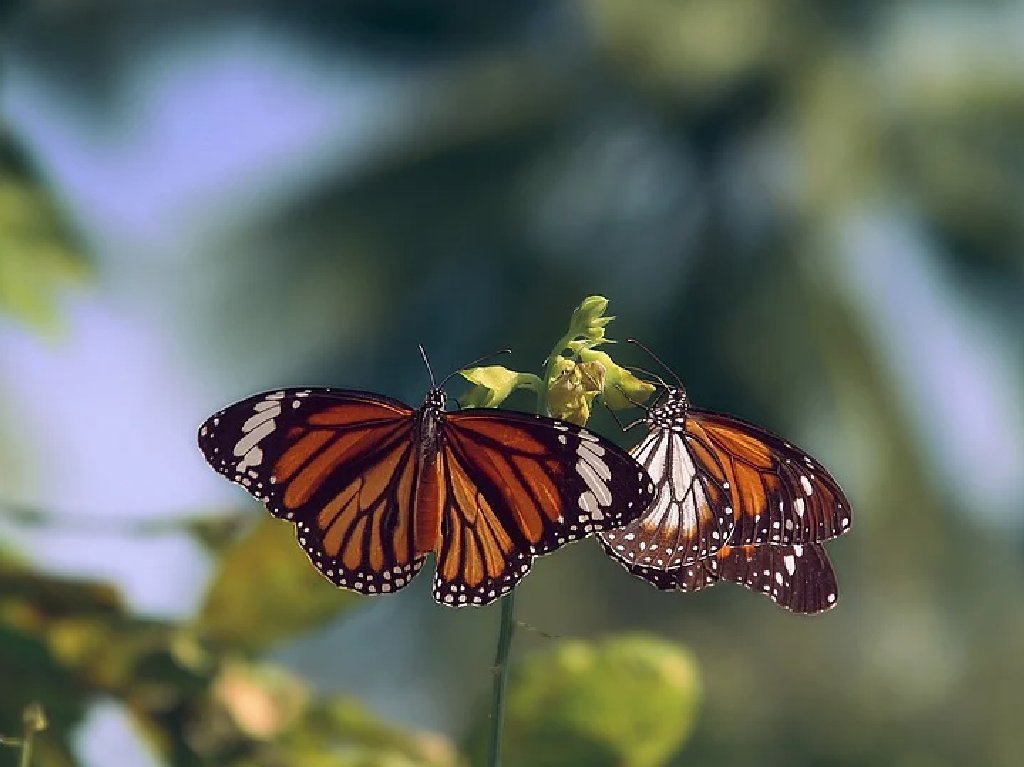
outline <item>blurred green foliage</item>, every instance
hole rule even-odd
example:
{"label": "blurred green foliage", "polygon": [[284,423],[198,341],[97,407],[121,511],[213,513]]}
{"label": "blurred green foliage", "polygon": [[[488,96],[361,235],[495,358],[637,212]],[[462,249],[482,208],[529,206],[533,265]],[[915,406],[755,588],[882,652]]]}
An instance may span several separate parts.
{"label": "blurred green foliage", "polygon": [[315,627],[361,603],[363,598],[353,592],[336,588],[317,573],[295,542],[294,526],[268,517],[254,525],[223,554],[219,568],[197,617],[197,628],[204,637],[240,648],[260,649]]}
{"label": "blurred green foliage", "polygon": [[[844,461],[834,467],[856,503],[855,531],[832,547],[844,597],[834,614],[807,622],[783,615],[738,589],[684,597],[653,593],[583,545],[543,560],[519,593],[537,625],[608,640],[517,644],[507,743],[510,764],[791,764],[1018,767],[1024,750],[1018,712],[1024,668],[1024,584],[1019,531],[974,524],[982,508],[958,508],[948,486],[970,478],[939,476],[871,322],[843,289],[834,256],[860,216],[895,209],[939,246],[934,257],[956,287],[952,318],[978,299],[987,321],[1019,340],[1022,292],[1024,68],[999,31],[1019,29],[1019,17],[1005,3],[822,3],[811,0],[576,0],[542,12],[535,3],[510,4],[491,17],[470,1],[429,9],[384,2],[259,9],[303,32],[437,77],[411,141],[360,159],[359,170],[320,168],[312,185],[223,243],[191,287],[213,284],[215,311],[179,313],[182,328],[194,321],[221,366],[241,365],[254,349],[289,349],[316,327],[330,349],[357,347],[351,358],[310,351],[301,372],[352,385],[360,374],[391,395],[421,374],[412,344],[434,340],[452,360],[507,343],[539,360],[575,297],[598,290],[615,298],[620,323],[666,356],[699,405],[727,409],[788,434],[797,429]],[[110,586],[50,576],[8,559],[0,568],[0,733],[18,736],[26,704],[39,700],[52,724],[35,743],[36,767],[70,767],[73,730],[96,699],[120,701],[157,752],[173,765],[463,765],[477,752],[485,725],[479,710],[462,754],[448,737],[401,726],[266,661],[275,646],[355,616],[365,601],[330,589],[305,561],[288,525],[269,519],[244,527],[218,519],[186,526],[218,563],[198,616],[182,623],[133,617]],[[46,334],[59,326],[58,296],[89,270],[50,192],[4,139],[0,155],[0,311]],[[118,43],[147,47],[219,13],[192,8],[177,25],[154,24],[143,7],[40,4],[44,55],[93,103],[117,81]],[[424,650],[417,663],[445,668],[467,652],[466,623]],[[452,700],[483,698],[480,686],[454,675]],[[639,627],[684,641],[687,648],[630,633]],[[953,390],[961,360],[952,357],[943,390]],[[258,274],[271,274],[272,295],[256,294]],[[394,695],[408,696],[419,680],[402,676]],[[509,381],[491,380],[486,396]]]}
{"label": "blurred green foliage", "polygon": [[15,737],[26,704],[39,701],[52,727],[36,739],[32,763],[38,767],[69,767],[76,763],[70,737],[92,699],[115,699],[123,704],[153,748],[175,766],[220,764],[226,767],[272,767],[286,763],[330,767],[448,767],[457,763],[456,750],[443,736],[412,731],[380,722],[353,700],[314,692],[305,682],[281,668],[245,659],[256,649],[264,649],[338,615],[360,599],[337,590],[319,578],[291,540],[282,540],[275,531],[289,527],[270,519],[245,532],[226,553],[211,584],[206,605],[195,622],[182,623],[140,619],[126,613],[115,591],[108,586],[52,577],[12,563],[0,567],[0,665],[3,693],[0,697],[0,733]]}
{"label": "blurred green foliage", "polygon": [[0,129],[0,310],[41,331],[52,333],[59,329],[59,315],[56,308],[59,292],[67,286],[81,282],[88,273],[81,250],[53,198],[52,194],[32,171],[9,138]]}
{"label": "blurred green foliage", "polygon": [[[224,767],[273,767],[284,763],[332,767],[452,767],[463,762],[452,743],[442,736],[383,723],[352,699],[317,693],[308,683],[280,667],[248,659],[255,648],[261,650],[345,613],[358,598],[327,587],[333,599],[315,597],[322,585],[305,559],[281,555],[299,549],[268,530],[287,527],[274,520],[255,524],[227,551],[198,620],[187,624],[135,618],[125,612],[115,592],[107,586],[46,576],[11,564],[0,571],[0,658],[6,694],[0,697],[0,723],[13,735],[28,701],[39,701],[53,728],[37,740],[33,763],[41,767],[63,767],[75,764],[70,736],[89,702],[102,696],[121,701],[155,750],[177,766],[218,764]],[[694,723],[699,684],[693,657],[674,643],[645,636],[623,636],[601,642],[571,641],[530,657],[512,679],[506,739],[509,765],[612,764],[646,767],[661,764],[684,742]],[[473,742],[481,743],[484,719]]]}
{"label": "blurred green foliage", "polygon": [[551,650],[536,653],[525,660],[512,678],[505,733],[506,753],[504,763],[512,767],[551,767],[570,764],[599,766],[654,767],[665,763],[684,744],[695,723],[699,690],[699,674],[692,656],[676,644],[648,636],[626,634],[598,642],[564,641]]}

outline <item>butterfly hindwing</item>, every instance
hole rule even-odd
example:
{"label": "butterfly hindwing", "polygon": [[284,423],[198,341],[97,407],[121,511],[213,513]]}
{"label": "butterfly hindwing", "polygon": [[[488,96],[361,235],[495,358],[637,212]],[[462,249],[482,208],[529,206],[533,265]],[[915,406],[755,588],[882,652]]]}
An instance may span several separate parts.
{"label": "butterfly hindwing", "polygon": [[755,592],[766,596],[780,606],[797,613],[810,614],[826,611],[835,606],[838,596],[838,588],[835,573],[822,544],[802,545],[747,545],[723,548],[715,559],[712,568],[720,579],[736,582]]}
{"label": "butterfly hindwing", "polygon": [[258,394],[236,403],[211,416],[199,430],[199,447],[213,468],[266,504],[271,513],[295,523],[298,540],[318,569],[337,585],[366,593],[384,593],[402,588],[422,565],[425,553],[416,549],[413,510],[417,465],[414,454],[412,409],[395,400],[367,392],[316,388],[279,390]]}
{"label": "butterfly hindwing", "polygon": [[780,606],[795,613],[812,614],[827,611],[836,605],[838,594],[836,575],[822,544],[792,545],[770,545],[725,546],[708,558],[670,570],[621,563],[632,574],[647,581],[662,591],[694,592],[709,587],[722,580],[735,582],[770,599]]}
{"label": "butterfly hindwing", "polygon": [[606,530],[634,519],[650,503],[653,488],[646,472],[624,451],[603,438],[575,425],[513,411],[480,409],[446,414],[443,457],[446,494],[434,587],[435,598],[446,604],[485,604],[510,591],[530,569],[533,558],[595,532]]}
{"label": "butterfly hindwing", "polygon": [[671,569],[665,569],[661,567],[631,563],[618,556],[607,541],[602,540],[602,546],[607,554],[631,574],[650,583],[660,590],[667,591],[695,592],[713,585],[718,581],[718,576],[707,558],[687,563]]}

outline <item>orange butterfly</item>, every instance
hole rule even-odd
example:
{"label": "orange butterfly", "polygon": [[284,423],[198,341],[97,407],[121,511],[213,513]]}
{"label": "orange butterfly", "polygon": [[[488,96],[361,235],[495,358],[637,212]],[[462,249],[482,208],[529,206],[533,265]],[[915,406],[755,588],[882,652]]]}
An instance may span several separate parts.
{"label": "orange butterfly", "polygon": [[199,430],[199,447],[213,468],[266,504],[271,514],[294,522],[298,539],[315,566],[336,585],[371,595],[401,590],[416,574],[430,551],[437,559],[432,592],[436,601],[449,606],[486,605],[508,592],[529,572],[533,559],[570,542],[635,519],[651,500],[653,488],[645,471],[626,452],[591,432],[561,421],[509,410],[477,409],[445,413],[446,395],[440,386],[433,386],[419,409],[375,393],[324,388],[286,389],[257,394],[225,408],[208,419]]}
{"label": "orange butterfly", "polygon": [[665,391],[647,413],[648,436],[630,452],[649,473],[655,485],[655,498],[640,517],[620,528],[600,534],[605,550],[634,574],[647,579],[660,588],[686,591],[700,589],[721,579],[733,580],[765,594],[781,605],[800,612],[815,612],[831,608],[837,599],[836,579],[824,550],[817,543],[845,533],[851,525],[851,508],[840,487],[823,466],[799,448],[759,427],[735,418],[690,407],[679,377],[676,387],[659,380]]}

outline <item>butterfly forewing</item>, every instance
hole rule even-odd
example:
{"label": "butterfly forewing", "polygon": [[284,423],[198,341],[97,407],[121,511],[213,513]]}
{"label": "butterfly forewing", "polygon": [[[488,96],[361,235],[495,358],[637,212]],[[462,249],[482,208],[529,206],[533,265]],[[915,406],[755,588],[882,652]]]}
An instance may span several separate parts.
{"label": "butterfly forewing", "polygon": [[570,424],[511,411],[469,410],[445,415],[444,475],[446,490],[434,591],[436,599],[446,604],[485,604],[508,592],[528,572],[534,557],[552,551],[564,544],[635,519],[652,499],[652,484],[646,473],[624,450],[588,431]]}
{"label": "butterfly forewing", "polygon": [[732,504],[735,508],[735,527],[729,540],[730,545],[777,543],[790,544],[805,544],[834,538],[847,531],[851,523],[850,505],[836,482],[823,466],[802,450],[759,427],[731,417],[690,408],[687,419],[687,429],[694,443],[704,446],[714,456],[705,456],[698,450],[694,454],[698,461],[709,468],[722,466],[731,490]]}
{"label": "butterfly forewing", "polygon": [[213,468],[266,504],[273,515],[295,522],[298,540],[319,570],[338,585],[365,593],[384,593],[402,588],[423,564],[425,551],[417,550],[413,514],[413,494],[417,472],[412,435],[414,410],[395,400],[367,392],[321,389],[289,389],[260,393],[230,406],[210,417],[199,430],[199,447]]}
{"label": "butterfly forewing", "polygon": [[606,551],[625,564],[636,564],[669,569],[695,562],[712,554],[726,543],[734,526],[734,514],[723,467],[711,458],[695,460],[708,452],[683,430],[684,419],[681,414],[676,420],[654,429],[630,452],[650,475],[655,488],[655,495],[650,505],[636,521],[601,535]]}

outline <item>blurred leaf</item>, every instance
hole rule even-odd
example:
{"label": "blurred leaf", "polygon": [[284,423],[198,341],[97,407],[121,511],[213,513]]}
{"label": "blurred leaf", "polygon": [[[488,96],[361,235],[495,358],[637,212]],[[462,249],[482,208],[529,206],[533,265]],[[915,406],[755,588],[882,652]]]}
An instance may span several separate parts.
{"label": "blurred leaf", "polygon": [[249,515],[241,513],[227,513],[215,516],[205,515],[182,520],[181,526],[201,544],[209,553],[218,555],[225,551],[251,521]]}
{"label": "blurred leaf", "polygon": [[[45,758],[36,759],[36,765],[62,767],[73,764],[71,754],[70,733],[81,720],[85,711],[87,687],[68,675],[38,637],[29,636],[6,625],[0,617],[0,696],[0,733],[9,736],[21,737],[24,729],[23,717],[26,706],[34,702],[41,704],[52,726],[52,732],[36,742],[44,744]],[[16,763],[11,755],[9,764]]]}
{"label": "blurred leaf", "polygon": [[676,644],[647,636],[627,635],[596,643],[568,640],[551,652],[531,656],[513,679],[508,701],[505,740],[505,764],[510,767],[576,764],[645,767],[664,764],[684,743],[694,724],[699,690],[698,671],[689,653]]}
{"label": "blurred leaf", "polygon": [[54,628],[69,620],[111,620],[120,617],[121,605],[117,591],[103,584],[87,583],[36,573],[5,561],[0,563],[0,706],[0,732],[8,735],[21,734],[26,707],[32,703],[40,704],[52,726],[51,731],[35,740],[33,764],[42,767],[69,767],[74,763],[71,753],[70,734],[83,717],[88,698],[95,692],[92,684],[84,677],[67,668],[52,643]]}
{"label": "blurred leaf", "polygon": [[83,259],[77,250],[56,206],[44,188],[35,180],[25,164],[1,134],[0,137],[0,310],[8,313],[39,330],[51,332],[57,328],[56,295],[60,289],[85,277],[87,271]]}
{"label": "blurred leaf", "polygon": [[346,767],[452,767],[459,763],[455,747],[448,739],[437,733],[409,730],[384,722],[370,713],[356,700],[345,698],[337,698],[314,705],[303,727],[293,739],[297,754],[305,754],[294,764]]}
{"label": "blurred leaf", "polygon": [[10,565],[0,562],[0,619],[27,629],[44,628],[49,620],[71,616],[117,616],[124,613],[119,591],[107,584],[77,580],[34,572],[16,565]]}
{"label": "blurred leaf", "polygon": [[695,0],[599,0],[577,4],[593,30],[597,44],[607,57],[640,87],[663,90],[674,98],[685,95],[714,98],[723,94],[741,78],[775,63],[784,54],[787,35],[786,4],[761,2],[757,0],[718,0],[712,3]]}
{"label": "blurred leaf", "polygon": [[296,542],[293,526],[267,516],[258,522],[234,545],[227,549],[197,619],[198,628],[204,636],[243,648],[259,649],[314,628],[358,604],[362,598],[351,592],[336,588],[317,572]]}
{"label": "blurred leaf", "polygon": [[455,748],[447,739],[437,734],[410,730],[384,722],[366,711],[360,703],[348,698],[313,698],[308,685],[284,669],[264,664],[250,664],[235,660],[226,662],[216,677],[205,705],[198,709],[189,728],[189,741],[201,763],[235,767],[274,767],[293,764],[314,767],[352,767],[358,765],[389,767],[451,767],[458,763]]}
{"label": "blurred leaf", "polygon": [[309,696],[308,688],[296,677],[277,667],[266,665],[258,666],[237,662],[227,662],[214,681],[211,690],[212,697],[228,713],[236,727],[253,740],[268,740],[274,738],[293,723],[307,703]]}

